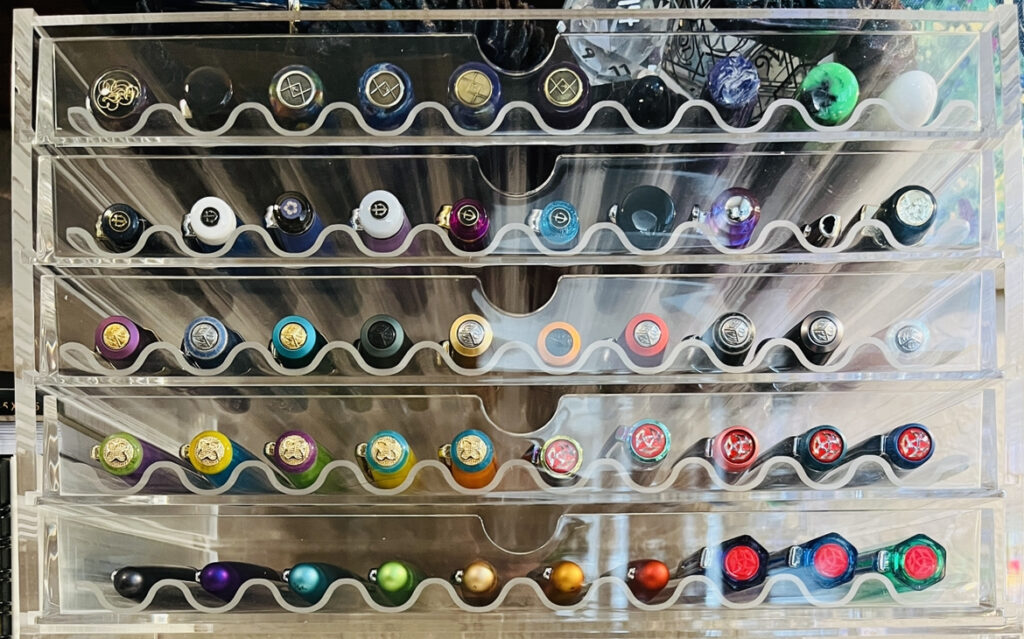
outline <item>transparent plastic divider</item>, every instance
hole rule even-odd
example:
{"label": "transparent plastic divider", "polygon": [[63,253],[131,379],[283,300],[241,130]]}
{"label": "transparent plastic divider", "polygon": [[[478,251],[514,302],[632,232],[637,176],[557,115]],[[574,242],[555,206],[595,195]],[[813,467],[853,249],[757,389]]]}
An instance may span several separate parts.
{"label": "transparent plastic divider", "polygon": [[[995,390],[913,393],[861,391],[759,395],[755,393],[563,395],[550,422],[533,432],[517,424],[510,431],[492,421],[478,395],[328,397],[324,396],[250,396],[64,399],[45,423],[49,440],[60,443],[48,452],[48,467],[55,469],[45,489],[48,496],[138,496],[192,493],[210,497],[232,492],[237,480],[266,478],[284,500],[309,495],[355,503],[391,496],[416,500],[438,495],[508,499],[567,500],[672,498],[699,499],[709,491],[794,498],[837,499],[856,489],[858,494],[907,499],[915,494],[982,495],[998,486],[996,442],[1002,420]],[[243,463],[230,482],[217,489],[196,483],[170,462],[159,462],[136,483],[106,474],[91,457],[91,450],[103,437],[125,431],[171,454],[201,430],[217,430],[262,460]],[[887,461],[875,455],[857,459],[823,476],[811,476],[783,452],[769,459],[766,451],[785,439],[826,423],[842,433],[847,449],[896,427],[913,422],[924,424],[931,432],[935,454],[922,468],[897,475]],[[712,437],[733,424],[749,427],[759,440],[757,455],[769,460],[740,478],[726,483],[709,463],[681,454],[702,437]],[[333,459],[309,488],[291,488],[262,456],[263,445],[289,430],[305,430]],[[385,489],[372,485],[364,476],[352,451],[384,426],[402,434],[419,460],[401,486]],[[482,430],[492,441],[499,474],[486,486],[475,490],[458,485],[436,455],[439,448],[464,429]],[[565,435],[580,443],[584,454],[580,482],[571,486],[551,487],[520,457],[530,444]],[[654,419],[669,428],[669,456],[649,472],[631,462],[625,447],[604,450],[618,428]]]}
{"label": "transparent plastic divider", "polygon": [[[1001,23],[1013,21],[1013,11],[1000,8],[988,14],[971,14],[970,19],[951,13],[870,12],[871,21],[861,26],[821,27],[813,33],[796,29],[786,32],[781,14],[778,31],[767,24],[759,31],[743,30],[729,24],[743,13],[690,11],[630,14],[641,26],[640,33],[602,32],[617,21],[591,20],[589,34],[574,30],[591,14],[554,12],[534,19],[543,23],[550,53],[527,71],[501,75],[505,104],[490,127],[472,131],[456,124],[448,112],[446,92],[449,74],[464,61],[484,61],[473,33],[391,34],[335,33],[292,37],[234,27],[238,35],[112,37],[91,35],[85,26],[73,37],[62,37],[57,29],[40,30],[44,41],[52,32],[56,48],[54,135],[36,137],[44,145],[182,144],[199,146],[260,143],[388,144],[397,138],[410,145],[451,141],[471,145],[489,144],[505,134],[519,143],[540,143],[553,137],[583,136],[606,143],[661,143],[691,139],[725,140],[742,130],[746,141],[869,138],[905,139],[930,136],[970,138],[991,136],[1014,120],[991,95],[997,90],[989,78],[997,72],[987,60],[996,51],[1010,63],[1016,47]],[[938,83],[938,107],[924,128],[909,127],[879,96],[891,78],[881,71],[886,65],[869,65],[861,70],[862,102],[849,121],[831,128],[809,120],[803,107],[793,99],[800,75],[778,82],[778,65],[812,65],[832,51],[866,46],[867,39],[910,39],[918,54],[910,65],[930,73]],[[701,69],[681,67],[675,50],[709,41],[708,23],[718,30],[711,35],[752,41],[742,52],[765,59],[759,119],[747,128],[729,126],[700,95]],[[602,55],[575,58],[573,51],[604,50],[594,42],[638,45],[642,37],[644,46],[664,49],[661,71],[682,98],[688,98],[670,123],[655,129],[639,128],[618,101],[627,88],[613,77]],[[104,69],[103,60],[132,60],[157,100],[129,131],[107,131],[85,107],[90,83]],[[397,129],[382,132],[368,125],[355,105],[359,74],[376,62],[395,62],[410,74],[418,103]],[[308,129],[295,131],[278,126],[266,105],[268,84],[274,71],[288,63],[309,64],[324,77],[326,108]],[[583,123],[573,128],[556,128],[546,123],[536,107],[537,69],[558,60],[576,61],[591,78],[593,103]],[[191,68],[204,65],[223,66],[233,78],[238,103],[227,124],[203,132],[187,124],[178,107],[183,79]],[[439,30],[468,31],[471,27],[456,21],[470,17],[478,28],[498,18],[498,13],[465,14],[438,12],[430,14]],[[367,13],[354,28],[379,29],[383,15]],[[383,36],[388,38],[388,59],[372,53]],[[333,25],[344,24],[352,17],[323,14]],[[680,30],[665,32],[672,16],[678,17]],[[527,17],[503,12],[500,20],[516,21]],[[789,24],[812,14],[794,12]],[[565,20],[565,33],[556,33],[559,20]],[[409,13],[411,20],[422,20],[425,14]],[[301,31],[316,23],[298,22]],[[334,49],[345,50],[344,57],[331,54]],[[283,32],[289,25],[276,15]],[[998,73],[1011,74],[1001,64]]]}
{"label": "transparent plastic divider", "polygon": [[[597,614],[633,607],[638,614],[670,608],[709,609],[833,608],[841,616],[860,610],[868,619],[992,613],[997,603],[989,598],[992,580],[1003,570],[984,548],[984,539],[995,531],[990,509],[981,508],[954,512],[926,509],[897,514],[862,510],[837,511],[690,513],[606,513],[572,512],[556,518],[521,522],[516,533],[495,529],[526,512],[520,506],[490,508],[481,515],[424,516],[408,515],[333,516],[328,513],[269,512],[252,515],[231,507],[189,513],[193,519],[216,526],[217,536],[198,540],[207,555],[198,555],[182,542],[160,541],[139,535],[132,518],[125,518],[119,533],[102,528],[109,537],[105,553],[87,557],[73,554],[49,559],[58,566],[62,587],[61,609],[135,613],[149,609],[173,615],[177,612],[160,601],[169,599],[179,610],[182,596],[190,607],[207,613],[314,612],[415,612],[425,609],[482,612],[522,609],[585,610]],[[925,534],[943,546],[947,552],[945,578],[922,592],[897,592],[884,577],[868,574],[831,591],[810,591],[791,575],[771,575],[760,591],[725,594],[713,578],[696,576],[669,583],[668,600],[643,605],[630,594],[622,578],[627,561],[639,558],[659,559],[672,568],[703,547],[746,532],[771,552],[829,533],[838,531],[860,551],[900,542],[916,534]],[[118,597],[110,584],[110,574],[120,566],[145,564],[150,547],[166,561],[177,555],[177,562],[244,561],[281,571],[305,560],[331,563],[363,575],[384,561],[400,558],[417,566],[427,577],[406,604],[382,607],[354,580],[338,581],[319,603],[312,606],[288,592],[283,583],[260,580],[248,582],[230,602],[219,601],[180,582],[165,581],[139,604]],[[446,582],[451,573],[477,558],[491,562],[502,580],[502,596],[489,606],[468,605]],[[534,569],[563,559],[580,564],[586,583],[581,602],[559,605],[547,599],[527,574]],[[97,533],[98,519],[60,514],[58,546]],[[180,526],[180,516],[139,509],[148,515],[146,526],[168,525],[169,533]],[[590,543],[593,535],[601,535],[603,544]],[[115,509],[109,517],[120,519]],[[252,543],[256,539],[275,543]]]}
{"label": "transparent plastic divider", "polygon": [[[526,315],[511,315],[493,306],[476,277],[220,277],[44,276],[42,286],[53,291],[56,322],[40,326],[47,351],[56,353],[59,369],[39,369],[43,377],[58,376],[67,383],[178,383],[212,376],[251,384],[272,377],[282,381],[367,383],[371,380],[424,384],[516,373],[555,380],[570,373],[624,378],[622,374],[704,376],[746,373],[771,376],[856,373],[873,378],[949,375],[953,378],[988,375],[996,363],[994,308],[994,286],[992,272],[957,273],[787,275],[633,276],[566,276],[558,279],[552,296]],[[215,315],[244,339],[216,369],[198,369],[188,363],[179,349],[184,329],[196,316]],[[328,344],[303,368],[286,368],[272,358],[267,346],[274,326],[281,318],[295,313],[309,318]],[[392,368],[373,368],[353,346],[363,323],[378,312],[397,317],[413,345]],[[95,331],[102,319],[119,314],[154,332],[158,340],[140,349],[134,364],[116,369],[92,350]],[[826,309],[839,317],[845,329],[834,357],[822,364],[815,363],[787,336],[810,312]],[[726,364],[702,338],[718,317],[731,312],[744,312],[755,325],[754,344],[742,362]],[[453,358],[442,345],[457,318],[465,314],[482,315],[493,329],[493,343],[473,362]],[[637,361],[622,336],[630,320],[641,313],[653,313],[664,321],[663,360]],[[578,331],[579,355],[571,364],[551,365],[538,354],[538,334],[554,321],[568,322]],[[899,330],[910,322],[921,328],[922,347],[908,354],[897,345]]]}
{"label": "transparent plastic divider", "polygon": [[[474,155],[320,156],[233,157],[73,156],[40,159],[40,228],[37,258],[41,263],[74,266],[137,265],[154,266],[259,264],[394,266],[431,263],[482,266],[531,255],[538,263],[591,262],[602,257],[630,261],[641,255],[647,264],[732,261],[912,260],[995,256],[1002,245],[997,234],[997,197],[1011,212],[1019,209],[1020,195],[997,184],[991,166],[999,151],[855,152],[780,152],[674,155],[562,155],[545,176],[523,192],[507,192],[494,185]],[[917,245],[903,245],[882,220],[853,221],[861,206],[879,206],[901,187],[919,185],[935,194],[939,207],[934,226]],[[608,219],[610,210],[639,184],[661,187],[674,202],[676,222],[659,239],[657,246],[640,245]],[[285,191],[299,191],[309,198],[326,228],[312,247],[298,254],[283,251],[263,227],[267,208]],[[761,205],[760,220],[747,245],[730,249],[701,222],[688,220],[693,206],[707,211],[721,192],[733,187],[747,188]],[[380,188],[395,194],[413,228],[400,246],[384,253],[371,249],[349,224],[365,195]],[[182,240],[181,219],[199,199],[212,195],[224,200],[241,224],[224,247],[202,253]],[[436,221],[441,208],[468,197],[481,202],[490,220],[490,236],[485,248],[470,252],[456,246]],[[153,225],[133,248],[115,253],[94,238],[99,212],[115,203],[129,204]],[[579,215],[580,230],[577,245],[567,249],[549,249],[528,222],[531,213],[559,200],[570,203]],[[804,228],[828,213],[840,216],[842,236],[832,247],[822,248],[805,239]],[[862,241],[872,229],[882,235],[889,248]],[[333,174],[346,176],[344,181],[322,179]],[[405,179],[412,174],[426,176],[422,181]]]}

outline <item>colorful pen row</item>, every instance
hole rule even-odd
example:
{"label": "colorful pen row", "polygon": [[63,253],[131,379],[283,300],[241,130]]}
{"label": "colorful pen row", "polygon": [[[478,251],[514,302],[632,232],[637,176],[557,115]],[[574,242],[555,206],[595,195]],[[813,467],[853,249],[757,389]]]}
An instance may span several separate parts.
{"label": "colorful pen row", "polygon": [[[857,574],[874,573],[885,576],[898,592],[923,590],[944,579],[946,568],[946,548],[921,533],[895,544],[862,552],[838,533],[829,533],[805,543],[769,552],[751,536],[743,535],[701,549],[682,560],[673,572],[663,561],[652,559],[635,560],[604,575],[622,578],[639,601],[649,603],[664,595],[671,582],[700,574],[720,583],[724,592],[748,591],[763,585],[769,577],[782,574],[796,575],[811,591],[829,590],[850,582]],[[320,603],[332,583],[344,578],[362,582],[376,602],[386,606],[400,606],[410,599],[418,585],[427,577],[423,570],[408,561],[390,560],[369,571],[365,579],[351,571],[327,563],[300,563],[282,572],[250,563],[217,561],[199,570],[185,567],[157,566],[126,567],[112,573],[113,586],[121,596],[141,602],[157,582],[167,579],[199,584],[205,591],[224,601],[231,601],[247,581],[257,579],[286,583],[291,591],[310,604]],[[556,605],[572,605],[585,595],[588,579],[579,563],[563,560],[536,568],[525,575],[538,583],[546,596]],[[478,558],[452,574],[450,580],[467,603],[485,606],[496,599],[508,577],[500,574],[492,564]]]}
{"label": "colorful pen row", "polygon": [[[708,461],[725,481],[737,482],[771,459],[786,457],[796,459],[810,477],[819,478],[862,456],[875,455],[885,459],[898,476],[922,466],[934,453],[934,440],[923,424],[910,423],[866,439],[850,448],[838,427],[827,425],[817,426],[762,451],[754,432],[743,426],[731,426],[712,437],[703,437],[684,449],[669,465],[674,466],[686,459],[699,458]],[[122,431],[106,437],[91,453],[104,470],[134,485],[151,465],[162,460],[184,465],[198,483],[223,487],[241,463],[258,459],[257,455],[218,431],[203,431],[181,448],[177,457]],[[651,485],[655,472],[671,453],[671,432],[661,421],[643,420],[615,430],[605,443],[597,458],[617,458],[629,468],[633,480],[642,485]],[[300,489],[314,484],[335,456],[306,431],[290,430],[263,446],[263,453],[287,484]],[[471,490],[485,487],[494,480],[500,464],[493,441],[483,431],[471,429],[460,432],[438,449],[437,455],[449,468],[456,483]],[[381,488],[395,488],[403,483],[418,460],[405,436],[393,430],[381,430],[355,448],[355,456],[369,481]],[[533,441],[522,457],[536,467],[544,481],[553,486],[568,486],[580,480],[584,461],[583,445],[568,436],[556,435],[545,441]],[[274,490],[263,474],[251,474],[237,478],[236,488],[266,493]]]}
{"label": "colorful pen row", "polygon": [[[657,73],[647,73],[630,82],[625,94],[603,83],[592,88],[588,75],[573,62],[553,62],[538,72],[527,97],[550,126],[566,129],[580,125],[592,105],[602,99],[619,99],[637,125],[648,129],[666,127],[689,97],[676,92]],[[367,124],[378,131],[393,130],[404,123],[417,100],[411,76],[399,66],[385,62],[372,65],[361,74],[357,85],[358,107]],[[814,121],[825,126],[839,125],[850,118],[861,97],[860,83],[851,68],[831,60],[809,69],[793,95],[775,95],[799,100]],[[447,80],[447,102],[452,119],[465,129],[478,130],[492,125],[506,100],[499,74],[487,64],[468,62],[455,69]],[[759,102],[761,83],[756,64],[737,55],[719,59],[711,68],[699,97],[713,105],[723,121],[734,128],[750,125]],[[127,130],[137,123],[145,109],[156,102],[152,91],[135,70],[115,66],[98,75],[91,88],[86,104],[102,126],[112,130]],[[296,131],[310,127],[327,104],[325,83],[314,68],[298,64],[283,67],[270,78],[266,100],[280,125]],[[191,70],[182,85],[179,107],[185,119],[198,129],[222,128],[240,99],[230,75],[222,67],[204,66]],[[878,96],[891,103],[909,126],[921,126],[930,119],[938,100],[935,78],[915,69],[896,76]],[[710,125],[712,120],[702,114],[702,123]],[[259,95],[248,95],[247,100],[260,99]]]}
{"label": "colorful pen row", "polygon": [[[841,241],[859,221],[876,220],[888,227],[897,241],[904,245],[918,245],[934,223],[938,206],[934,195],[924,187],[912,185],[900,188],[878,206],[865,205],[844,225],[841,215],[830,213],[802,226],[803,234],[810,245],[828,249]],[[670,194],[657,186],[643,185],[632,189],[608,209],[607,220],[617,225],[636,248],[649,251],[665,245],[677,223],[677,207]],[[743,248],[753,239],[762,209],[757,197],[746,188],[734,187],[722,191],[706,210],[694,204],[688,219],[700,224],[706,237],[713,238],[727,248]],[[392,192],[377,189],[365,195],[348,220],[368,249],[381,254],[399,249],[413,228],[403,205]],[[280,249],[294,254],[312,249],[324,231],[324,221],[306,195],[296,192],[286,192],[267,208],[263,223]],[[198,199],[181,220],[182,237],[192,250],[211,253],[224,247],[242,222],[230,205],[219,197],[209,196]],[[471,252],[485,249],[493,238],[491,216],[481,200],[464,198],[441,208],[436,221],[458,249]],[[583,228],[575,205],[563,200],[554,200],[530,212],[524,220],[548,250],[569,250],[577,245]],[[96,221],[96,239],[111,251],[122,252],[135,248],[151,222],[130,205],[116,202],[105,209]],[[853,247],[859,250],[886,249],[891,245],[876,227],[862,228]],[[250,253],[253,248],[238,240],[230,254]]]}
{"label": "colorful pen row", "polygon": [[[232,351],[244,341],[241,335],[216,318],[201,315],[186,327],[180,348],[188,364],[204,370],[219,367]],[[752,320],[740,312],[728,312],[717,318],[703,334],[686,336],[683,341],[698,340],[707,345],[724,366],[741,366],[757,353],[756,329]],[[354,346],[365,362],[373,368],[388,369],[397,366],[415,343],[396,318],[386,315],[374,315],[364,322]],[[268,348],[274,359],[284,368],[297,369],[308,366],[328,343],[327,338],[306,318],[290,314],[278,321],[272,331]],[[110,316],[100,322],[94,333],[94,348],[103,359],[119,369],[131,366],[145,347],[160,340],[154,332],[123,316]],[[636,366],[653,367],[662,363],[672,344],[669,327],[665,320],[652,313],[642,313],[633,317],[614,340]],[[796,346],[811,365],[824,366],[838,351],[844,336],[843,322],[829,311],[814,311],[781,336]],[[464,368],[479,367],[494,344],[496,336],[487,319],[477,314],[464,314],[450,325],[448,339],[440,343],[456,364]],[[568,322],[556,321],[545,324],[536,335],[535,346],[541,360],[552,367],[571,366],[584,350],[580,331]],[[905,322],[890,329],[887,338],[899,353],[913,357],[924,349],[928,340],[928,329],[920,322]],[[801,364],[792,350],[776,349],[762,364],[767,371],[781,372],[798,368]],[[694,370],[714,370],[709,363],[693,363]]]}

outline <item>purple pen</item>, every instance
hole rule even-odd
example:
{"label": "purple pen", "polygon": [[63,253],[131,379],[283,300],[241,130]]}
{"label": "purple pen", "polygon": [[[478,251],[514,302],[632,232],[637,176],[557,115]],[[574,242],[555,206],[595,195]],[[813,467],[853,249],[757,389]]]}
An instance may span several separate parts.
{"label": "purple pen", "polygon": [[444,207],[438,215],[437,224],[447,230],[452,241],[458,248],[467,251],[477,251],[483,249],[487,244],[490,224],[489,217],[482,203],[473,199],[465,198],[459,200],[452,205]]}
{"label": "purple pen", "polygon": [[255,579],[266,579],[272,581],[282,581],[280,574],[273,569],[253,564],[241,562],[214,562],[207,565],[196,574],[196,579],[205,591],[225,601],[231,601],[245,582]]}
{"label": "purple pen", "polygon": [[703,211],[697,205],[692,209],[691,220],[703,221],[707,226],[710,234],[715,237],[727,248],[741,248],[750,242],[760,217],[760,203],[750,190],[733,186],[719,194],[712,204],[710,211]]}
{"label": "purple pen", "polygon": [[95,331],[94,338],[95,349],[101,356],[116,367],[120,368],[130,366],[141,351],[148,345],[156,341],[156,337],[152,332],[140,326],[125,316],[110,316],[100,322]]}

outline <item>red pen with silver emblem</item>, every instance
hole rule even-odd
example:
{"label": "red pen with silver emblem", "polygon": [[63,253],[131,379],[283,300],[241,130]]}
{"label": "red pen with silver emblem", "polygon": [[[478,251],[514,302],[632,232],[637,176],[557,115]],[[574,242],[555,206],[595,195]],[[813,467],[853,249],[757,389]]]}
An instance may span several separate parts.
{"label": "red pen with silver emblem", "polygon": [[742,426],[730,426],[715,436],[703,438],[691,446],[680,455],[680,460],[690,457],[699,457],[710,461],[725,481],[733,481],[749,469],[757,460],[759,447],[757,438],[751,430]]}
{"label": "red pen with silver emblem", "polygon": [[839,467],[847,461],[845,439],[842,434],[836,427],[829,425],[820,425],[812,428],[799,435],[787,437],[761,454],[748,470],[748,473],[774,458],[781,457],[790,457],[799,461],[811,479],[817,478]]}
{"label": "red pen with silver emblem", "polygon": [[909,423],[898,427],[884,434],[874,436],[852,447],[847,455],[847,459],[851,460],[864,455],[876,455],[888,461],[897,475],[901,476],[919,467],[929,460],[934,453],[934,441],[930,432],[923,424]]}
{"label": "red pen with silver emblem", "polygon": [[725,541],[715,546],[707,546],[689,556],[681,562],[675,573],[674,578],[683,578],[694,575],[703,575],[720,582],[725,590],[732,591],[740,591],[760,586],[767,579],[769,555],[766,549],[749,535],[742,535]]}
{"label": "red pen with silver emblem", "polygon": [[671,447],[671,434],[666,425],[657,420],[643,419],[630,426],[617,428],[605,443],[599,455],[600,458],[610,457],[620,450],[623,452],[617,457],[630,469],[630,476],[636,484],[648,485],[653,478],[653,472],[668,455]]}
{"label": "red pen with silver emblem", "polygon": [[579,479],[579,472],[583,463],[583,453],[581,445],[575,440],[566,436],[559,435],[551,438],[540,444],[535,443],[523,454],[522,458],[537,467],[545,482],[553,486],[566,486],[576,483]]}
{"label": "red pen with silver emblem", "polygon": [[661,364],[667,351],[670,339],[668,326],[662,318],[652,313],[642,313],[633,317],[628,323],[616,341],[625,351],[630,360],[638,366],[647,367],[653,367]]}

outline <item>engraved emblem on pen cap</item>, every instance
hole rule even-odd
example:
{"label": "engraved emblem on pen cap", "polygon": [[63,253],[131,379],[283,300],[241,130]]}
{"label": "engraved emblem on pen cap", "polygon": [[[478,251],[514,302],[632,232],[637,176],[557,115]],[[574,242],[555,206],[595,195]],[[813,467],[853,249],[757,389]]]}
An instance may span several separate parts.
{"label": "engraved emblem on pen cap", "polygon": [[126,117],[132,113],[142,97],[144,89],[140,80],[132,73],[124,69],[112,69],[101,75],[93,85],[92,95],[93,103],[100,112],[107,117],[116,118]]}
{"label": "engraved emblem on pen cap", "polygon": [[459,439],[455,452],[459,461],[468,466],[474,466],[480,464],[486,457],[488,453],[488,446],[478,435],[468,435]]}
{"label": "engraved emblem on pen cap", "polygon": [[276,86],[277,99],[289,108],[296,109],[305,108],[314,101],[316,93],[315,81],[310,75],[299,69],[293,69],[281,75]]}
{"label": "engraved emblem on pen cap", "polygon": [[134,458],[135,450],[131,443],[126,439],[122,437],[110,437],[104,443],[101,452],[104,463],[113,468],[119,469],[127,467]]}
{"label": "engraved emblem on pen cap", "polygon": [[216,466],[226,456],[227,450],[223,442],[219,438],[211,436],[206,436],[199,439],[194,445],[194,458],[201,464],[207,466]]}
{"label": "engraved emblem on pen cap", "polygon": [[372,448],[369,452],[375,462],[381,467],[388,468],[397,465],[402,458],[404,450],[401,444],[393,437],[387,435],[376,438],[373,442]]}
{"label": "engraved emblem on pen cap", "polygon": [[494,87],[491,81],[484,72],[475,69],[470,69],[459,75],[454,84],[454,93],[459,102],[468,107],[474,108],[484,106],[492,95]]}
{"label": "engraved emblem on pen cap", "polygon": [[130,340],[130,332],[127,327],[120,323],[115,322],[110,324],[104,328],[102,335],[102,341],[107,348],[117,351],[126,347]]}
{"label": "engraved emblem on pen cap", "polygon": [[205,352],[214,349],[218,344],[220,340],[219,330],[209,322],[200,322],[195,325],[190,332],[190,340],[192,344],[197,350]]}
{"label": "engraved emblem on pen cap", "polygon": [[569,68],[562,67],[554,70],[544,79],[544,91],[549,101],[555,106],[565,108],[573,106],[581,99],[583,92],[582,80],[579,75]]}
{"label": "engraved emblem on pen cap", "polygon": [[309,459],[311,452],[311,448],[309,443],[305,438],[298,435],[289,435],[282,440],[277,447],[277,457],[286,464],[294,466],[300,465]]}
{"label": "engraved emblem on pen cap", "polygon": [[382,70],[371,75],[368,79],[364,90],[367,98],[373,105],[385,109],[392,108],[401,102],[405,93],[405,85],[401,78],[390,70]]}
{"label": "engraved emblem on pen cap", "polygon": [[282,345],[291,350],[297,350],[303,347],[309,338],[306,330],[301,324],[294,322],[290,322],[281,329],[279,338]]}
{"label": "engraved emblem on pen cap", "polygon": [[638,323],[633,332],[633,336],[635,340],[641,347],[650,348],[656,345],[660,342],[662,335],[662,331],[660,327],[656,322],[649,320],[645,320]]}

